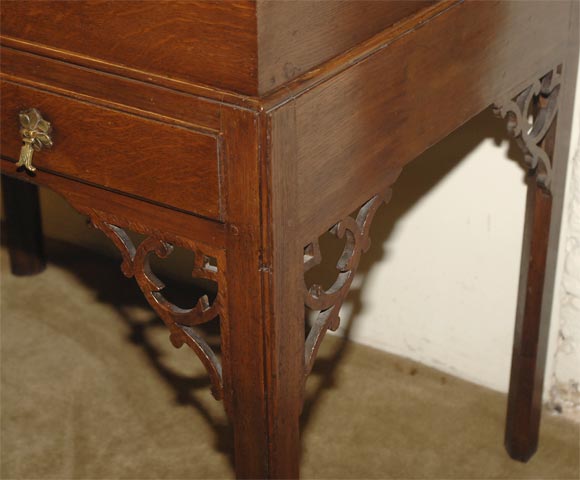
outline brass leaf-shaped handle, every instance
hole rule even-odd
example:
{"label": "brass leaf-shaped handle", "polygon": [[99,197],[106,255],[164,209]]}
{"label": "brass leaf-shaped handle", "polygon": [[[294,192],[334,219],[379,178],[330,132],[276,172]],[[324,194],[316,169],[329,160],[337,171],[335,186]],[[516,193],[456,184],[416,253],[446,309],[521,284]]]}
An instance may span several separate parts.
{"label": "brass leaf-shaped handle", "polygon": [[18,167],[22,166],[30,172],[35,172],[36,168],[32,164],[32,159],[34,151],[39,151],[43,148],[50,148],[53,144],[51,136],[52,128],[50,123],[42,118],[41,112],[34,108],[18,113],[21,127],[20,132],[22,138],[23,144],[21,148],[19,160],[16,165]]}

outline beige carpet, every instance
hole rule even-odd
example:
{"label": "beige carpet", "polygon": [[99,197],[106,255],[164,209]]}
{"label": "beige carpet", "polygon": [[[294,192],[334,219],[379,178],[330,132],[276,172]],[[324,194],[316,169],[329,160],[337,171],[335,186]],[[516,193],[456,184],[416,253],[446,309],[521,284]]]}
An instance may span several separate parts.
{"label": "beige carpet", "polygon": [[[122,276],[115,262],[54,241],[49,245],[50,264],[46,272],[35,277],[15,278],[8,273],[6,252],[2,249],[1,386],[1,475],[3,479],[150,479],[233,478],[230,435],[220,403],[211,399],[205,374],[196,358],[187,349],[173,350],[163,326],[151,314],[133,283]],[[364,347],[330,338],[326,340],[308,387],[308,398],[304,415],[302,478],[481,479],[494,478],[579,479],[579,426],[545,414],[538,454],[526,465],[509,460],[501,444],[506,397],[417,364]]]}

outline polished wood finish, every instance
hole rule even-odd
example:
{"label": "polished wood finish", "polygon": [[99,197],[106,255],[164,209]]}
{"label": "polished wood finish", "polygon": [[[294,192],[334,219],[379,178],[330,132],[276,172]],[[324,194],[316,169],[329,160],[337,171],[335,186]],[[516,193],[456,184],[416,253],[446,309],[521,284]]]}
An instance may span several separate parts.
{"label": "polished wood finish", "polygon": [[435,0],[381,2],[365,0],[354,3],[347,0],[325,0],[313,2],[246,1],[175,0],[168,2],[138,2],[123,0],[87,0],[80,6],[66,0],[49,0],[40,5],[30,1],[6,0],[1,4],[2,28],[5,39],[26,43],[28,47],[41,46],[48,47],[45,53],[55,58],[67,58],[70,54],[85,62],[98,63],[101,68],[116,69],[130,69],[137,75],[141,72],[205,85],[250,95],[263,94],[273,90],[428,5]]}
{"label": "polished wood finish", "polygon": [[36,274],[42,272],[46,267],[40,210],[38,187],[32,184],[22,182],[14,178],[2,175],[2,196],[5,220],[7,246],[9,251],[11,271],[14,275],[23,276]]}
{"label": "polished wood finish", "polygon": [[[322,84],[295,96],[298,145],[298,225],[305,238],[314,231],[320,233],[369,199],[370,195],[382,191],[392,182],[403,166],[503,95],[529,78],[543,74],[564,59],[562,53],[558,59],[555,52],[565,52],[566,36],[552,35],[559,25],[568,23],[568,10],[563,8],[555,11],[549,2],[526,2],[525,15],[518,11],[517,2],[473,2],[465,4],[451,4],[444,14],[435,17],[412,34],[394,40],[390,45]],[[520,32],[515,36],[507,37],[508,32]],[[491,55],[495,50],[502,53],[497,56]]]}
{"label": "polished wood finish", "polygon": [[261,128],[260,115],[240,110],[229,110],[224,113],[224,136],[227,140],[227,167],[233,174],[227,177],[229,197],[227,206],[229,219],[226,249],[228,265],[229,311],[230,362],[224,375],[225,389],[225,406],[233,423],[236,475],[241,478],[252,478],[266,475],[273,442],[267,420],[267,414],[270,403],[275,397],[270,395],[264,369],[267,352],[266,328],[270,320],[264,313],[264,304],[269,300],[263,290],[264,277],[267,273],[264,267],[266,260],[263,256],[261,237],[261,164],[259,160],[261,153]]}
{"label": "polished wood finish", "polygon": [[304,73],[364,41],[388,27],[435,2],[431,0],[404,1],[396,0],[385,1],[359,0],[355,2],[342,0],[294,1],[280,1],[258,0],[257,5],[259,80],[259,93],[264,94],[277,88]]}
{"label": "polished wood finish", "polygon": [[[79,67],[73,64],[4,46],[0,60],[0,70],[5,78],[33,87],[44,89],[103,106],[124,111],[145,117],[213,133],[220,132],[220,104],[206,98],[187,94],[180,91],[161,87],[142,82],[136,83],[128,78]],[[0,36],[0,41],[4,43],[5,39]]]}
{"label": "polished wood finish", "polygon": [[200,1],[186,0],[137,2],[124,0],[97,0],[78,2],[66,0],[34,1],[6,0],[1,3],[2,36],[49,47],[54,58],[61,58],[70,52],[103,64],[109,64],[191,82],[197,82],[249,94],[256,93],[257,68],[255,4],[249,1]]}
{"label": "polished wood finish", "polygon": [[[123,273],[135,277],[149,303],[167,323],[174,345],[188,344],[207,366],[216,397],[221,398],[234,430],[236,476],[240,478],[298,478],[300,457],[299,422],[305,380],[325,331],[338,325],[338,313],[359,260],[368,247],[370,219],[407,163],[485,108],[513,98],[550,72],[561,71],[566,80],[560,87],[558,122],[540,144],[555,165],[551,185],[539,185],[536,166],[529,165],[531,181],[508,417],[507,446],[512,457],[527,460],[537,444],[548,319],[567,150],[578,46],[568,40],[577,36],[577,2],[488,2],[445,0],[438,2],[106,2],[86,0],[79,2],[2,2],[2,174],[54,189],[103,231],[124,254]],[[171,244],[187,248],[197,254],[192,274],[216,282],[216,300],[201,300],[195,313],[184,312],[165,302],[161,286],[146,266],[148,254],[168,255]],[[21,109],[36,107],[54,124],[54,148],[35,153],[36,175],[29,175],[15,169],[20,140],[15,114]],[[305,288],[304,273],[322,256],[317,239],[328,230],[348,240],[339,264],[337,289]],[[222,358],[213,358],[194,326],[216,317],[220,321]],[[304,306],[322,310],[312,334],[305,339]],[[128,242],[124,232],[132,230],[148,237],[141,246]],[[349,216],[360,209],[358,222]]]}
{"label": "polished wood finish", "polygon": [[40,168],[128,194],[211,218],[223,219],[220,203],[220,146],[219,137],[159,122],[101,107],[62,96],[4,81],[1,86],[4,97],[1,108],[1,122],[5,125],[1,146],[3,154],[17,159],[21,141],[18,131],[20,125],[13,121],[29,105],[34,105],[51,123],[54,129],[53,140],[56,147],[36,155],[35,165]]}
{"label": "polished wood finish", "polygon": [[265,246],[265,256],[268,260],[268,278],[264,285],[270,301],[264,306],[271,319],[267,334],[269,348],[266,372],[270,391],[273,399],[268,410],[268,421],[274,438],[273,451],[269,459],[268,472],[272,478],[297,478],[299,471],[299,417],[303,402],[304,338],[304,309],[302,293],[303,276],[302,271],[303,248],[294,232],[297,220],[295,202],[289,202],[288,198],[295,198],[297,186],[296,179],[296,161],[285,161],[296,158],[296,130],[294,109],[278,110],[267,117],[268,146],[265,161],[267,171],[265,191],[269,192],[269,198],[264,198]]}
{"label": "polished wood finish", "polygon": [[540,385],[543,385],[543,374],[545,366],[547,335],[547,325],[541,326],[542,291],[545,279],[545,270],[552,199],[551,195],[538,187],[532,177],[528,190],[524,241],[522,257],[521,285],[517,311],[507,416],[507,424],[505,440],[507,450],[512,458],[526,462],[533,454],[537,447],[541,406],[541,387],[536,392],[537,384],[536,375],[541,375]]}

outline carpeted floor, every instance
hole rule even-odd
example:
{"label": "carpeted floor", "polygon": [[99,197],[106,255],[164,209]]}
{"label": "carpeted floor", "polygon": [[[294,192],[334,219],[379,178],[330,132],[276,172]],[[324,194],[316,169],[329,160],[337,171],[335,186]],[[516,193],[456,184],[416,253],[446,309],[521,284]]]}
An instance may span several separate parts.
{"label": "carpeted floor", "polygon": [[[165,329],[148,310],[134,284],[121,275],[117,263],[71,246],[50,242],[48,271],[34,277],[15,278],[8,273],[6,252],[2,249],[1,386],[1,478],[6,479],[150,479],[233,478],[230,434],[220,403],[212,399],[201,363],[188,350],[171,348]],[[334,338],[326,339],[308,387],[308,397],[303,418],[302,478],[481,479],[579,479],[579,426],[545,414],[538,454],[526,465],[509,460],[502,446],[505,396],[403,359]]]}

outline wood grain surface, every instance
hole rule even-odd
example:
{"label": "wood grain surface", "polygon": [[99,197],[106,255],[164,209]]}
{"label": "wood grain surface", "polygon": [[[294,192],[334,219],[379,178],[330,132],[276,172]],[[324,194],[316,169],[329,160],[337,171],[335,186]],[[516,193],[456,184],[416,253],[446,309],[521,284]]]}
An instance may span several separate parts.
{"label": "wood grain surface", "polygon": [[[577,52],[577,46],[567,51],[570,36],[579,34],[569,19],[578,14],[577,2],[528,1],[354,2],[210,1],[133,2],[129,1],[7,1],[2,2],[2,173],[56,190],[82,213],[167,242],[180,238],[184,246],[200,243],[225,252],[227,292],[223,326],[223,400],[234,430],[236,475],[240,478],[298,478],[300,457],[299,418],[302,407],[305,365],[304,247],[395,182],[402,168],[419,154],[500,98],[516,94]],[[530,275],[524,267],[516,343],[508,445],[512,456],[523,459],[537,441],[543,360],[548,293],[540,291],[553,277],[555,229],[559,217],[549,214],[550,202],[533,189],[528,204],[528,247],[523,262],[532,259]],[[14,164],[21,144],[16,113],[31,106],[39,109],[54,126],[54,149],[35,153],[36,176],[17,171]],[[559,121],[554,157],[564,158],[570,124],[570,110]],[[560,196],[565,175],[553,187]],[[526,281],[536,294],[525,297]],[[545,224],[553,218],[549,238]]]}
{"label": "wood grain surface", "polygon": [[218,132],[221,126],[220,111],[220,103],[184,92],[178,91],[123,77],[81,67],[65,62],[3,46],[0,57],[0,70],[2,75],[16,82],[64,93],[69,96],[143,115],[166,122],[179,124],[213,132]]}
{"label": "wood grain surface", "polygon": [[18,112],[35,107],[52,123],[54,147],[34,154],[34,162],[37,168],[51,171],[87,182],[215,219],[222,218],[220,199],[219,137],[213,136],[100,107],[81,101],[8,82],[2,82],[3,101],[1,105],[3,129],[1,144],[2,155],[15,159],[19,156],[21,141],[19,131]]}
{"label": "wood grain surface", "polygon": [[185,0],[161,1],[94,0],[86,1],[53,0],[39,2],[6,0],[0,6],[2,35],[50,47],[54,56],[62,58],[61,52],[73,52],[101,62],[104,68],[111,64],[187,81],[200,83],[247,94],[256,93],[257,79],[256,17],[254,1],[207,1]]}
{"label": "wood grain surface", "polygon": [[551,2],[531,2],[525,6],[520,2],[469,2],[455,6],[423,25],[411,34],[404,36],[327,81],[296,95],[298,190],[299,229],[307,236],[315,231],[321,233],[367,200],[368,193],[382,191],[392,176],[415,157],[491,104],[495,98],[512,89],[516,89],[529,78],[539,77],[564,60],[567,37],[566,29],[558,35],[559,26],[568,24],[569,4],[560,3],[556,9]]}
{"label": "wood grain surface", "polygon": [[37,169],[34,176],[29,175],[16,169],[14,162],[6,157],[2,157],[0,165],[2,176],[14,177],[23,182],[34,184],[48,188],[60,195],[78,211],[84,214],[94,211],[107,213],[108,218],[117,223],[125,225],[132,230],[165,239],[164,234],[186,238],[191,237],[198,242],[211,245],[217,248],[224,248],[226,241],[226,228],[225,224],[151,203],[120,193],[104,189],[100,187],[84,183],[50,172]]}
{"label": "wood grain surface", "polygon": [[396,0],[392,1],[359,0],[354,2],[341,0],[293,1],[258,0],[257,4],[259,76],[259,93],[263,95],[349,49],[395,23],[435,2],[433,0],[405,1]]}

